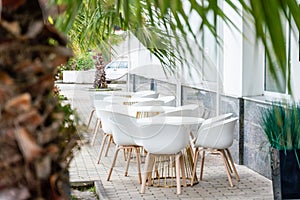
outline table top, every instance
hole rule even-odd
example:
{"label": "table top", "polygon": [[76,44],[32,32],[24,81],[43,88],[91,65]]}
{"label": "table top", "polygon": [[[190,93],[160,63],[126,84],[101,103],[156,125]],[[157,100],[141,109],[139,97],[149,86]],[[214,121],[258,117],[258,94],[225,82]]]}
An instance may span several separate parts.
{"label": "table top", "polygon": [[202,122],[206,119],[194,117],[170,116],[162,116],[164,117],[156,116],[158,117],[153,117],[137,119],[137,121],[140,125],[144,125],[161,124],[166,124],[183,125],[194,125],[204,123]]}

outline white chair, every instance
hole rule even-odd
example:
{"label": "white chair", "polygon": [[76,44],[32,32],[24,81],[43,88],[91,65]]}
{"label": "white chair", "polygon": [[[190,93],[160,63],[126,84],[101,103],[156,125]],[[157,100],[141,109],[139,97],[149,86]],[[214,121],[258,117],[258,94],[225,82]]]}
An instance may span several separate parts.
{"label": "white chair", "polygon": [[155,91],[147,90],[149,91],[139,91],[132,94],[132,97],[135,98],[158,98],[159,94],[160,93],[156,93]]}
{"label": "white chair", "polygon": [[122,104],[130,99],[132,98],[130,98],[121,96],[117,96],[113,95],[112,96],[108,96],[103,98],[103,102],[104,101],[112,103],[115,103]]}
{"label": "white chair", "polygon": [[177,194],[181,194],[180,173],[180,169],[182,174],[183,185],[186,186],[186,178],[185,174],[184,163],[181,151],[188,145],[189,141],[189,130],[185,126],[181,125],[177,125],[165,124],[163,122],[160,124],[150,125],[146,125],[141,127],[141,132],[143,135],[143,137],[139,139],[147,153],[145,164],[145,171],[143,172],[141,189],[141,193],[145,193],[146,180],[150,181],[155,158],[157,156],[164,156],[175,157],[176,166],[175,164],[176,178]]}
{"label": "white chair", "polygon": [[164,105],[167,106],[174,106],[175,104],[175,96],[161,96],[163,97],[159,97],[156,99],[164,101]]}
{"label": "white chair", "polygon": [[107,178],[107,181],[109,181],[114,167],[115,165],[119,150],[123,149],[124,150],[129,150],[125,172],[125,176],[127,176],[131,155],[132,150],[135,150],[137,157],[137,166],[139,183],[141,183],[140,156],[140,147],[136,141],[133,139],[137,139],[136,135],[134,134],[139,134],[139,130],[137,125],[136,124],[136,120],[134,117],[122,114],[122,113],[111,112],[107,111],[99,111],[103,113],[102,114],[102,115],[106,115],[109,119],[109,120],[111,127],[114,140],[116,144],[116,149],[114,155],[113,161]]}
{"label": "white chair", "polygon": [[[104,149],[106,143],[107,143],[106,152],[105,151],[105,156],[107,156],[109,148],[110,148],[110,144],[114,142],[111,128],[110,123],[108,120],[106,113],[102,112],[102,110],[105,110],[105,107],[96,107],[96,114],[98,119],[99,125],[100,126],[101,126],[103,133],[103,137],[101,142],[100,149],[97,161],[98,165],[99,164],[101,159],[102,153]],[[93,138],[92,143],[93,144],[97,133],[98,131],[98,126],[97,128]],[[107,140],[108,138],[108,142]]]}
{"label": "white chair", "polygon": [[[206,119],[197,130],[197,132],[201,131],[199,130],[204,128],[208,126],[209,126],[213,123],[214,123],[224,120],[228,119],[234,114],[230,113],[227,113],[223,114],[213,117]],[[194,144],[196,137],[194,134],[191,135],[192,139],[192,145]]]}
{"label": "white chair", "polygon": [[[199,117],[199,113],[198,108],[200,107],[196,104],[187,104],[189,105],[185,105],[176,107],[175,108],[174,110],[162,113],[155,116],[154,117],[172,116],[195,117]],[[196,131],[199,127],[199,125],[193,125],[195,126],[191,126],[190,135],[193,140],[194,136],[194,132],[196,132],[195,129]]]}
{"label": "white chair", "polygon": [[175,109],[170,111],[165,112],[158,115],[156,115],[160,117],[165,116],[182,116],[195,117],[199,117],[198,112],[197,110],[199,106],[196,104],[189,104],[187,105],[186,105],[175,107]]}
{"label": "white chair", "polygon": [[149,100],[138,102],[133,104],[133,106],[160,106],[164,105],[164,101],[155,99],[151,100]]}
{"label": "white chair", "polygon": [[[92,109],[92,111],[91,111],[87,126],[87,129],[89,129],[91,123],[95,112],[95,104],[94,102],[98,100],[103,100],[103,98],[111,95],[111,93],[105,92],[92,92],[88,95],[90,95],[90,102]],[[96,127],[95,125],[94,129],[95,131],[95,127]]]}
{"label": "white chair", "polygon": [[[98,129],[103,127],[102,126],[100,115],[99,117],[96,112],[96,117],[97,117],[95,126],[92,132],[93,132],[93,136],[91,141],[91,145],[94,145],[95,139],[98,133]],[[107,107],[108,106],[112,105],[112,103],[111,102],[107,102],[102,100],[94,99],[94,111],[96,111],[96,109],[103,109]],[[107,153],[106,154],[107,156]]]}
{"label": "white chair", "polygon": [[207,126],[212,125],[210,124],[215,123],[223,120],[228,119],[234,114],[231,113],[227,113],[223,114],[213,117],[206,119],[201,125],[201,127],[202,129],[206,127]]}
{"label": "white chair", "polygon": [[233,141],[233,135],[235,126],[238,118],[231,118],[229,119],[204,124],[203,128],[202,126],[201,126],[194,141],[195,150],[194,159],[193,175],[192,176],[191,185],[193,185],[194,177],[195,177],[198,158],[200,151],[203,152],[202,156],[202,160],[200,170],[200,179],[202,181],[205,156],[205,151],[210,151],[211,153],[215,153],[221,155],[224,163],[229,183],[232,188],[233,185],[230,172],[234,171],[237,181],[240,180],[232,158],[232,157],[228,148],[232,145]]}
{"label": "white chair", "polygon": [[[106,116],[101,116],[101,113],[96,111],[103,110],[107,110],[122,113],[127,115],[131,115],[128,111],[127,106],[125,106],[117,104],[112,104],[108,102],[101,100],[95,100],[95,106],[96,114],[97,118],[96,127],[94,131],[93,136],[91,143],[93,145],[95,141],[95,139],[98,133],[98,129],[101,128],[104,134],[102,140],[100,147],[100,151],[98,157],[97,163],[99,164],[101,159],[102,154],[106,143],[107,143],[106,151],[104,156],[107,157],[110,146],[114,142],[110,127],[108,122],[106,121],[108,120]],[[135,114],[135,113],[131,114],[134,118]],[[104,125],[103,123],[104,120]]]}

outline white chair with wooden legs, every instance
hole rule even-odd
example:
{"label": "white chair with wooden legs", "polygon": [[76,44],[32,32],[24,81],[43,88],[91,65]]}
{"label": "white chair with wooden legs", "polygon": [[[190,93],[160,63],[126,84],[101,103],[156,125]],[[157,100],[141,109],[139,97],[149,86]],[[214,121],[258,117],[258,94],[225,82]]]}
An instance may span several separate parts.
{"label": "white chair with wooden legs", "polygon": [[[95,112],[98,109],[105,109],[109,107],[111,109],[115,107],[117,107],[114,109],[120,112],[126,113],[128,112],[128,108],[127,110],[126,106],[109,102],[102,100],[94,100],[94,102]],[[102,127],[101,119],[99,115],[95,115],[97,116],[97,119],[93,133],[93,135],[91,143],[93,145],[95,141],[95,139],[98,133],[99,128],[103,128]],[[109,146],[108,145],[105,156],[107,156],[107,154]],[[111,139],[110,139],[111,141],[113,140]],[[109,145],[111,144],[109,143],[108,143]]]}
{"label": "white chair with wooden legs", "polygon": [[95,126],[93,130],[93,134],[91,142],[91,145],[94,145],[96,137],[98,133],[99,128],[102,128],[102,124],[100,116],[98,115],[97,114],[96,110],[99,109],[103,109],[107,107],[108,106],[112,105],[111,103],[103,101],[104,100],[96,100],[95,98],[94,103],[94,109],[96,113],[96,122]]}
{"label": "white chair with wooden legs", "polygon": [[[95,101],[103,100],[106,97],[111,95],[111,93],[103,92],[93,92],[91,93],[90,94],[90,102],[92,109],[91,113],[90,114],[87,126],[87,129],[89,129],[93,118],[95,114]],[[94,130],[96,126],[95,126],[93,130]]]}
{"label": "white chair with wooden legs", "polygon": [[235,126],[237,122],[238,118],[232,118],[219,121],[215,121],[211,120],[211,123],[204,123],[203,127],[201,126],[197,132],[197,136],[194,141],[195,152],[194,157],[194,165],[192,175],[191,185],[193,185],[194,178],[196,174],[196,171],[199,154],[202,150],[203,154],[200,169],[200,179],[202,181],[205,156],[205,151],[209,151],[209,152],[218,154],[222,157],[230,186],[233,187],[231,175],[233,169],[237,181],[240,181],[239,176],[235,167],[232,157],[228,148],[232,145],[233,141],[233,135]]}
{"label": "white chair with wooden legs", "polygon": [[115,165],[119,150],[123,149],[124,150],[129,150],[126,166],[125,172],[125,176],[129,175],[128,174],[128,170],[131,158],[131,153],[133,149],[136,153],[137,163],[138,179],[140,184],[141,182],[141,173],[140,166],[141,162],[140,155],[140,146],[135,142],[134,137],[136,140],[136,138],[135,134],[139,134],[139,129],[137,125],[134,123],[136,123],[136,119],[134,117],[120,113],[113,112],[109,111],[101,111],[103,115],[107,116],[111,127],[114,140],[115,144],[116,144],[116,148],[111,166],[107,179],[109,182],[114,166],[115,168]]}
{"label": "white chair with wooden legs", "polygon": [[150,183],[155,157],[162,156],[175,157],[176,184],[177,188],[177,194],[181,194],[180,172],[181,170],[183,186],[186,186],[186,178],[182,153],[182,150],[188,146],[189,140],[189,130],[183,125],[177,125],[164,124],[163,120],[161,124],[145,125],[141,127],[142,138],[141,136],[140,141],[147,153],[145,164],[145,171],[143,172],[141,189],[141,193],[145,193],[145,188],[147,179]]}
{"label": "white chair with wooden legs", "polygon": [[[107,143],[106,151],[105,155],[106,157],[110,146],[110,143],[113,143],[113,137],[111,127],[107,117],[101,112],[101,111],[106,108],[98,107],[96,107],[96,114],[98,119],[99,126],[101,122],[101,126],[103,133],[103,137],[101,142],[100,149],[97,161],[97,165],[98,164],[100,163],[102,154],[106,143]],[[97,127],[96,132],[98,132],[98,128]],[[94,137],[96,134],[97,133],[94,133]]]}

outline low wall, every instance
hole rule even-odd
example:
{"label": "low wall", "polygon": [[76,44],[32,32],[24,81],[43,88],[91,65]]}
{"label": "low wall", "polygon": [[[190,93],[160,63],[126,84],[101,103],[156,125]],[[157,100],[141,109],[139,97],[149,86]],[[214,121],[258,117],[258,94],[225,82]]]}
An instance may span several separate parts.
{"label": "low wall", "polygon": [[94,82],[95,74],[95,70],[80,71],[66,70],[67,71],[63,71],[63,83],[74,83],[89,84]]}

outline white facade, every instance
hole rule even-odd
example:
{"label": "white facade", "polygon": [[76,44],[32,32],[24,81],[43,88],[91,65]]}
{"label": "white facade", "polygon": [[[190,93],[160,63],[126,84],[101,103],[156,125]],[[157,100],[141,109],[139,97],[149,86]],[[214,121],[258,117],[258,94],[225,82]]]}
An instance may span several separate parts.
{"label": "white facade", "polygon": [[[249,17],[243,12],[243,17],[239,16],[233,9],[224,2],[221,2],[225,13],[232,21],[235,27],[224,22],[220,23],[218,29],[223,45],[217,46],[215,39],[208,31],[204,30],[204,33],[198,33],[197,38],[198,42],[202,42],[203,50],[201,51],[195,46],[191,38],[189,45],[193,50],[193,55],[186,55],[186,61],[182,64],[178,64],[178,73],[174,75],[165,72],[162,67],[158,59],[153,55],[131,34],[124,43],[117,48],[118,55],[127,55],[130,62],[130,73],[165,81],[177,84],[215,91],[219,91],[222,94],[237,97],[262,97],[267,94],[268,97],[271,94],[271,99],[273,94],[265,91],[265,51],[263,46],[256,38],[253,24],[249,23]],[[300,75],[299,48],[299,32],[293,31],[291,41],[291,82],[293,94],[296,99],[300,99],[300,90],[296,88],[300,84],[300,80],[297,75]],[[201,19],[194,16],[189,20],[196,32]],[[189,7],[189,2],[185,0],[187,11]],[[296,30],[295,25],[293,25],[294,30]]]}

